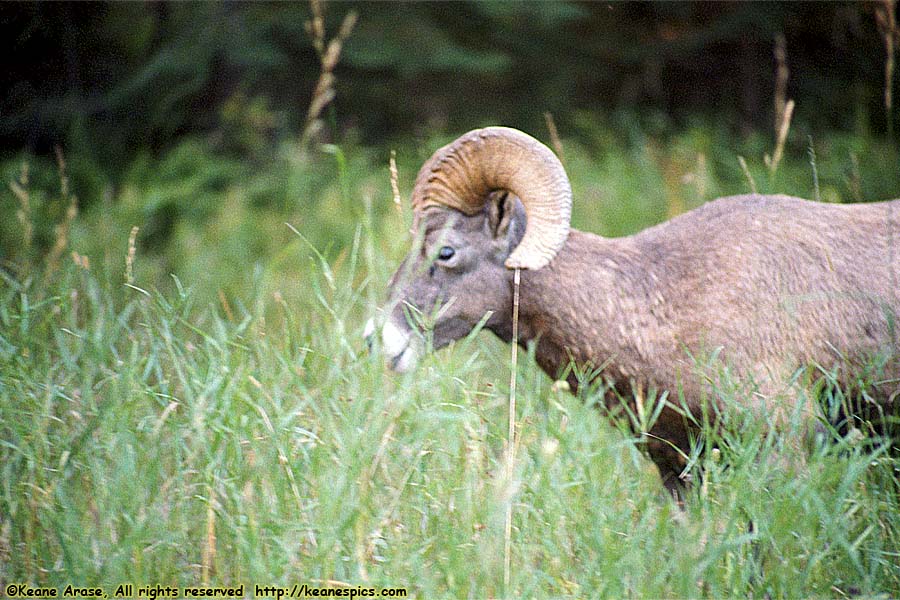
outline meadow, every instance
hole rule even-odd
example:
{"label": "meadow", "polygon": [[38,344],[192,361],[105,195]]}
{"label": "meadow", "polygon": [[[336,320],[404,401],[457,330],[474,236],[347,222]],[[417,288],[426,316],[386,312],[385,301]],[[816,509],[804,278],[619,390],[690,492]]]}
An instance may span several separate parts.
{"label": "meadow", "polygon": [[[115,186],[96,175],[88,156],[66,156],[56,164],[27,156],[2,164],[0,307],[0,582],[38,586],[93,585],[234,586],[305,584],[336,589],[404,587],[411,597],[897,597],[900,591],[900,466],[880,441],[850,437],[812,447],[804,467],[788,467],[774,458],[793,434],[764,435],[762,423],[743,420],[719,433],[706,431],[706,443],[720,442],[719,450],[694,457],[707,473],[680,510],[664,490],[636,435],[605,420],[593,395],[577,398],[555,388],[525,352],[518,358],[516,460],[509,478],[506,457],[510,348],[478,332],[427,359],[414,374],[387,373],[377,347],[370,353],[360,336],[364,322],[377,311],[388,278],[409,245],[407,198],[417,167],[453,134],[427,134],[396,146],[401,202],[394,203],[388,168],[391,148],[365,148],[352,140],[308,149],[287,140],[250,163],[216,154],[202,138],[187,139],[161,157],[138,160]],[[573,226],[610,236],[632,233],[719,196],[759,190],[843,203],[900,197],[898,146],[865,135],[792,133],[775,168],[769,134],[740,135],[702,122],[671,130],[624,116],[600,122],[584,114],[562,137],[563,157],[575,191]],[[504,585],[504,517],[512,504],[510,584]]]}

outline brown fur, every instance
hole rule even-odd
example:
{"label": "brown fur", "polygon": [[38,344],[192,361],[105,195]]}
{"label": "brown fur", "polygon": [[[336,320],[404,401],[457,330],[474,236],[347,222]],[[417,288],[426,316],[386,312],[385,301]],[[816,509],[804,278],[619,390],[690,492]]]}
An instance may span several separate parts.
{"label": "brown fur", "polygon": [[[822,204],[784,196],[745,195],[721,199],[632,236],[612,239],[572,230],[564,246],[547,268],[521,272],[520,344],[536,343],[536,361],[551,377],[558,377],[573,365],[581,371],[603,367],[601,374],[622,397],[640,397],[648,391],[667,392],[670,404],[685,406],[697,419],[726,376],[744,383],[739,395],[747,405],[777,423],[796,408],[797,397],[788,384],[793,374],[812,365],[836,372],[841,383],[849,386],[863,366],[878,356],[898,355],[897,317],[900,313],[900,201],[853,205]],[[464,216],[451,210],[431,209],[417,217],[428,231],[421,252],[407,259],[406,268],[413,275],[392,281],[392,296],[424,309],[437,303],[447,308],[434,327],[435,348],[466,335],[487,311],[493,311],[486,327],[508,342],[511,338],[512,273],[501,262],[521,237],[525,214],[502,197],[489,202],[481,215]],[[665,409],[650,431],[650,453],[670,487],[684,465],[682,454],[689,451],[690,424],[675,408]],[[887,362],[881,384],[868,392],[888,410],[895,412],[900,368],[893,358]],[[459,264],[429,276],[421,272],[445,243],[457,249]],[[394,308],[394,323],[404,321],[401,309]],[[579,380],[570,372],[569,381],[575,387]]]}

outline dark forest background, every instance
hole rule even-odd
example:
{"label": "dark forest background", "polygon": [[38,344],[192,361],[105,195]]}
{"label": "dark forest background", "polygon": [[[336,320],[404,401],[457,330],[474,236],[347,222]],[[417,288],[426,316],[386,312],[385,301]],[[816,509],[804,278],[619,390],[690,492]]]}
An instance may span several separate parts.
{"label": "dark forest background", "polygon": [[[342,2],[325,7],[326,29],[334,33],[348,11],[360,16],[345,44],[335,71],[338,130],[357,132],[366,144],[377,144],[428,128],[459,130],[488,121],[533,128],[542,125],[544,110],[552,113],[562,127],[580,110],[603,116],[622,110],[681,125],[697,117],[719,119],[738,131],[771,126],[776,38],[783,35],[791,74],[787,95],[798,101],[796,120],[813,129],[886,131],[883,103],[885,46],[875,18],[881,3],[755,2],[663,2],[659,3],[551,2],[418,3]],[[306,27],[311,15],[307,3],[18,2],[0,4],[0,51],[5,58],[0,78],[0,143],[6,154],[24,149],[40,153],[58,144],[96,153],[113,174],[141,151],[161,152],[189,133],[218,133],[225,141],[234,112],[258,110],[269,117],[256,125],[274,138],[299,132],[321,67]]]}
{"label": "dark forest background", "polygon": [[[402,191],[430,151],[466,130],[494,123],[518,127],[548,142],[561,137],[576,191],[576,225],[613,235],[631,232],[722,194],[756,190],[786,192],[833,201],[873,200],[900,195],[900,168],[885,99],[887,58],[899,41],[892,1],[870,2],[108,2],[0,2],[0,177],[0,207],[7,216],[0,225],[0,248],[6,270],[24,272],[63,257],[60,239],[96,264],[120,265],[133,226],[143,276],[157,284],[174,272],[212,290],[246,290],[246,264],[263,264],[290,240],[289,221],[331,259],[351,242],[363,199],[372,200],[375,228],[389,212],[388,157],[396,149]],[[790,120],[780,118],[789,100],[797,103]],[[778,144],[778,129],[783,120],[790,133]],[[770,162],[781,151],[782,165]]]}

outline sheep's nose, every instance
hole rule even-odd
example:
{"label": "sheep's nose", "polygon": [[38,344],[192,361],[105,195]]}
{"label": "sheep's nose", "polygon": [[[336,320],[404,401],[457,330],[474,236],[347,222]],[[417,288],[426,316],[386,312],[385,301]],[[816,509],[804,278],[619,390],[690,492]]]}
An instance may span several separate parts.
{"label": "sheep's nose", "polygon": [[369,319],[364,327],[363,336],[370,352],[373,348],[374,342],[375,327],[373,319]]}

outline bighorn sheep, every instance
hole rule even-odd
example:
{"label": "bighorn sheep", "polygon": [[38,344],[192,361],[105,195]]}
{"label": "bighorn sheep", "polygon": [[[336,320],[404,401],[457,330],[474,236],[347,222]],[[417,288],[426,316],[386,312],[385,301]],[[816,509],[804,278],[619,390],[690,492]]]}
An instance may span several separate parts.
{"label": "bighorn sheep", "polygon": [[[789,379],[813,366],[835,373],[842,386],[856,383],[860,367],[881,358],[881,378],[865,391],[878,412],[897,414],[900,407],[897,321],[900,303],[900,200],[856,205],[823,204],[786,196],[750,195],[722,198],[629,237],[609,239],[569,228],[572,194],[563,165],[547,147],[519,130],[491,127],[470,132],[437,151],[420,169],[412,194],[417,242],[389,284],[390,297],[381,334],[383,353],[396,371],[412,370],[425,348],[409,310],[432,316],[432,346],[437,349],[468,334],[479,322],[506,342],[512,339],[513,269],[520,269],[519,344],[534,343],[537,364],[552,377],[565,376],[574,391],[579,382],[573,372],[590,373],[610,384],[608,399],[633,398],[651,389],[669,399],[649,433],[647,447],[668,488],[675,490],[694,427],[682,408],[699,420],[724,372],[747,383],[741,398],[753,409],[774,418],[797,408],[802,395],[790,393]],[[364,334],[370,338],[376,330],[371,320]]]}

